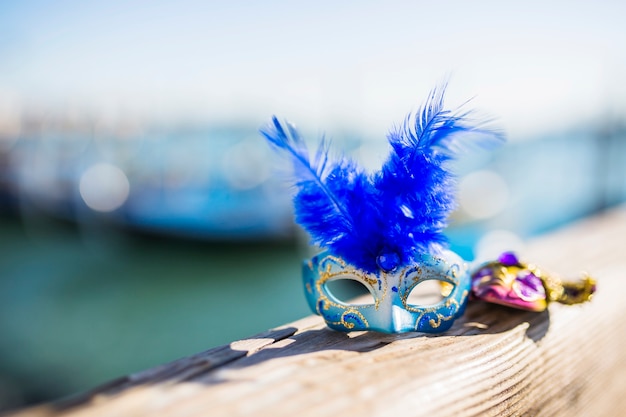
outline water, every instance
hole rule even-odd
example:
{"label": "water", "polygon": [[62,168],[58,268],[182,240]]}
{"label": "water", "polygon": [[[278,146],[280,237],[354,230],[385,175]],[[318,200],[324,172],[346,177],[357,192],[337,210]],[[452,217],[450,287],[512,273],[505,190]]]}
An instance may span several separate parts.
{"label": "water", "polygon": [[0,408],[53,399],[86,389],[112,378],[232,341],[299,318],[309,314],[302,292],[300,280],[300,261],[305,254],[292,242],[253,244],[206,243],[135,236],[105,229],[89,230],[32,217],[24,224],[12,217],[0,219]]}

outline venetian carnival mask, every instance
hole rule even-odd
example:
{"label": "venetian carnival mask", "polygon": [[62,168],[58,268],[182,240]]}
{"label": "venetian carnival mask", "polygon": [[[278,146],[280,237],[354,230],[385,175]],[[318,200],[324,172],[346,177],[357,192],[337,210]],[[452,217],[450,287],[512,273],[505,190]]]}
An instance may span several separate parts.
{"label": "venetian carnival mask", "polygon": [[[306,296],[311,309],[322,316],[330,328],[343,331],[360,330],[371,330],[396,333],[412,331],[429,332],[439,332],[447,330],[456,318],[463,314],[469,291],[470,278],[465,263],[455,253],[443,250],[438,256],[424,254],[419,257],[416,264],[389,272],[381,271],[377,274],[369,273],[354,268],[341,259],[326,252],[321,253],[303,264],[303,277]],[[343,279],[355,280],[367,288],[372,297],[372,304],[352,304],[343,302],[336,298],[326,285],[330,282]],[[442,284],[443,300],[431,305],[415,305],[410,302],[409,296],[416,287],[428,280],[438,281]]]}
{"label": "venetian carnival mask", "polygon": [[[459,256],[445,248],[446,240],[443,234],[449,215],[455,206],[453,177],[448,163],[467,149],[478,146],[488,148],[504,142],[503,135],[476,122],[469,110],[450,111],[443,106],[445,85],[432,91],[423,107],[388,134],[390,153],[378,172],[367,172],[349,157],[330,157],[328,142],[322,139],[315,154],[310,152],[295,126],[274,119],[261,132],[272,146],[291,162],[296,193],[294,199],[296,220],[311,236],[313,244],[322,248],[322,252],[303,264],[303,281],[307,300],[312,311],[322,316],[330,328],[342,331],[369,330],[391,333],[416,331],[435,333],[447,330],[464,311],[469,293],[475,299],[541,312],[551,300],[569,304],[588,301],[595,291],[595,281],[589,278],[580,283],[568,284],[542,273],[538,269],[521,263],[512,254],[504,254],[498,261],[486,264],[471,276],[465,263]],[[328,285],[337,280],[354,280],[366,287],[371,296],[371,303],[343,302],[332,293]],[[442,299],[432,304],[422,305],[411,300],[410,296],[417,286],[431,279],[440,282]]]}
{"label": "venetian carnival mask", "polygon": [[[422,109],[388,134],[390,152],[379,172],[368,173],[349,157],[330,157],[328,141],[322,140],[316,152],[311,154],[294,125],[279,122],[274,116],[271,124],[260,131],[270,144],[291,162],[295,184],[298,190],[294,198],[296,221],[312,236],[312,243],[325,250],[304,265],[305,292],[311,309],[322,316],[330,328],[344,331],[373,330],[392,333],[412,331],[433,332],[445,331],[464,310],[470,289],[470,277],[464,262],[455,254],[445,249],[446,240],[443,234],[448,216],[455,206],[453,179],[448,162],[470,146],[490,147],[504,141],[502,134],[471,122],[469,111],[451,111],[443,107],[445,86],[432,91]],[[357,305],[341,302],[329,292],[327,283],[339,279],[354,279],[367,287],[373,299],[371,304]],[[444,283],[443,299],[434,305],[420,306],[408,302],[411,291],[426,280],[436,280]]]}

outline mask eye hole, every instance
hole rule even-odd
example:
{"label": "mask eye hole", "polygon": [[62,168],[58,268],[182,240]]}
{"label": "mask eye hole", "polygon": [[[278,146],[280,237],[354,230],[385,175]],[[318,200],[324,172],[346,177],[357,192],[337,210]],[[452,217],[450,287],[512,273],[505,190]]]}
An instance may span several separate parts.
{"label": "mask eye hole", "polygon": [[353,305],[369,305],[374,303],[374,297],[368,288],[362,282],[349,278],[342,278],[329,281],[324,284],[327,293],[341,303]]}
{"label": "mask eye hole", "polygon": [[451,292],[453,288],[453,285],[447,282],[434,279],[428,279],[420,282],[411,289],[406,300],[406,304],[416,306],[425,307],[437,305],[445,299]]}

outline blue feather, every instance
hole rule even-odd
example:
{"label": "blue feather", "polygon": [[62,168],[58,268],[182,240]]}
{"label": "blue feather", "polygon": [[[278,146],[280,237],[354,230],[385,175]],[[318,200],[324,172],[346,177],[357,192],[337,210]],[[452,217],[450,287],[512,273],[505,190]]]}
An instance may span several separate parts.
{"label": "blue feather", "polygon": [[328,154],[329,148],[327,140],[321,141],[313,161],[311,161],[306,144],[293,125],[287,123],[283,126],[275,116],[271,124],[260,131],[275,149],[287,155],[293,164],[294,181],[299,190],[294,199],[296,221],[308,231],[312,238],[312,243],[329,248],[339,245],[351,236],[358,234],[358,227],[354,220],[355,215],[358,216],[358,208],[354,206],[363,201],[356,202],[353,194],[364,196],[371,192],[363,190],[365,174],[354,162],[346,158],[341,158],[337,161],[330,161]]}
{"label": "blue feather", "polygon": [[431,148],[449,156],[454,156],[463,151],[473,147],[491,148],[504,142],[504,135],[499,131],[485,127],[485,122],[472,121],[473,111],[461,111],[463,106],[455,111],[447,110],[444,105],[446,83],[440,87],[432,90],[427,101],[414,116],[408,115],[402,127],[390,133],[389,140],[394,150],[405,149],[415,152]]}
{"label": "blue feather", "polygon": [[305,143],[293,125],[286,123],[284,127],[274,116],[271,124],[260,131],[273,147],[288,156],[292,163],[295,181],[298,191],[294,198],[296,221],[308,231],[312,238],[312,243],[325,247],[355,266],[369,272],[388,271],[415,262],[420,253],[436,251],[446,243],[443,231],[447,225],[447,218],[455,206],[454,191],[454,178],[446,163],[462,151],[477,146],[489,148],[504,141],[502,133],[486,128],[482,123],[472,123],[471,112],[451,111],[444,108],[445,85],[432,91],[423,107],[416,115],[407,117],[403,125],[391,131],[388,136],[392,151],[380,171],[369,176],[351,159],[344,157],[332,161],[329,157],[329,142],[322,140],[312,162]]}
{"label": "blue feather", "polygon": [[292,124],[286,123],[287,132],[275,116],[272,120],[272,125],[260,132],[277,148],[286,151],[290,156],[292,161],[295,174],[298,180],[298,185],[305,189],[318,188],[325,197],[325,204],[330,204],[330,209],[342,217],[347,218],[351,215],[342,205],[330,188],[325,184],[324,179],[328,174],[328,156],[329,144],[323,138],[318,148],[315,159],[311,162],[306,144],[299,134],[296,128]]}
{"label": "blue feather", "polygon": [[472,112],[455,112],[445,109],[444,104],[445,85],[439,89],[434,89],[420,111],[415,116],[406,118],[404,125],[390,132],[388,139],[392,148],[391,153],[375,180],[375,187],[379,193],[382,209],[387,215],[388,222],[386,240],[387,251],[398,256],[402,265],[413,262],[417,253],[435,250],[446,242],[443,231],[447,225],[447,219],[451,211],[455,208],[454,177],[450,171],[447,162],[458,155],[461,151],[477,146],[489,148],[504,141],[504,136],[497,131],[485,128],[483,124],[473,124],[471,118]]}

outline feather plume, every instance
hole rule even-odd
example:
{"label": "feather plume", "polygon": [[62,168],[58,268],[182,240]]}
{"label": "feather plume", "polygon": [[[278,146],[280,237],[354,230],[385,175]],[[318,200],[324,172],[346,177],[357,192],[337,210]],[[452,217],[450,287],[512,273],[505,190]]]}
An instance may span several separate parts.
{"label": "feather plume", "polygon": [[454,178],[446,163],[464,150],[477,146],[489,148],[505,140],[501,133],[484,127],[482,123],[472,123],[470,111],[451,111],[444,108],[445,85],[432,91],[423,107],[413,116],[409,115],[403,124],[390,132],[388,138],[391,148],[390,155],[379,172],[369,175],[351,159],[342,157],[332,160],[329,156],[329,143],[323,138],[312,161],[305,143],[293,125],[288,123],[282,124],[274,117],[271,124],[260,131],[272,146],[292,160],[294,181],[298,191],[294,198],[296,221],[308,231],[314,244],[324,247],[357,267],[369,272],[388,271],[414,262],[420,253],[438,250],[445,242],[443,231],[447,224],[447,217],[455,206],[454,191]]}
{"label": "feather plume", "polygon": [[416,254],[435,250],[446,241],[443,233],[450,213],[455,207],[455,191],[454,176],[450,171],[447,162],[465,150],[475,147],[491,148],[503,142],[505,137],[498,131],[487,128],[484,123],[473,123],[471,111],[451,111],[444,107],[445,84],[438,89],[434,89],[421,109],[414,116],[408,115],[403,125],[391,131],[388,136],[392,151],[374,181],[387,222],[385,240],[386,250],[399,256],[401,265],[413,262]]}

